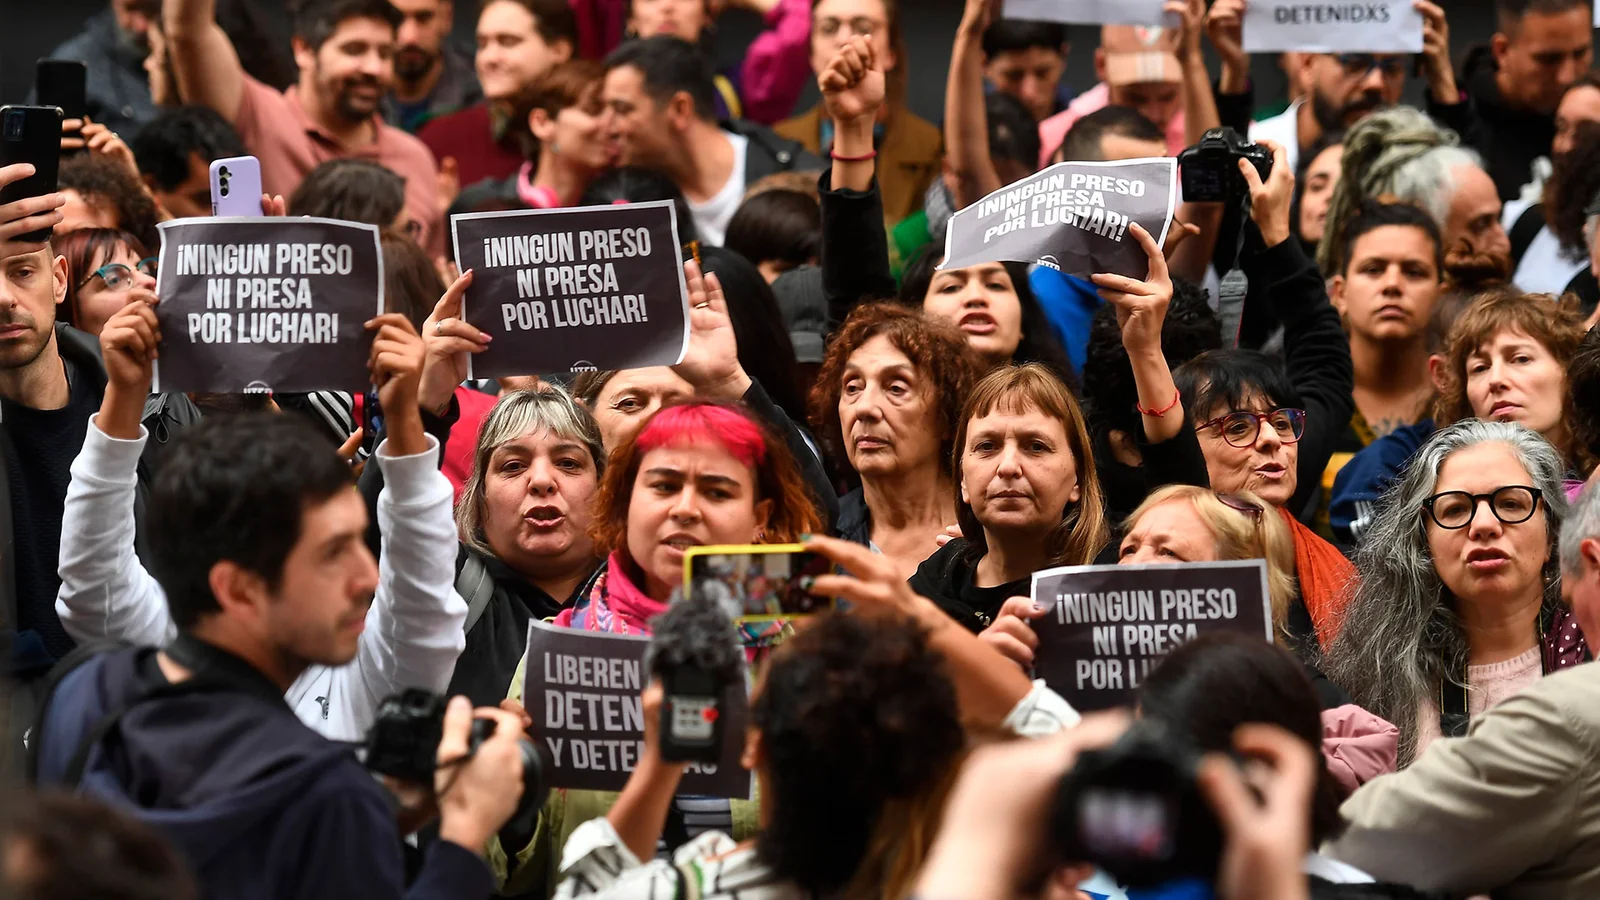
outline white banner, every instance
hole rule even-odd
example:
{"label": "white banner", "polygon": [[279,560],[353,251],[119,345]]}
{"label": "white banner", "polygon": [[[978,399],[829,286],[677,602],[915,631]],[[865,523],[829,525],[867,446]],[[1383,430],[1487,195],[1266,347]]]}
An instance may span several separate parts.
{"label": "white banner", "polygon": [[1051,21],[1072,24],[1118,24],[1156,26],[1167,24],[1163,19],[1164,0],[1004,0],[1003,17],[1007,19]]}
{"label": "white banner", "polygon": [[1242,22],[1243,49],[1250,53],[1294,51],[1313,52],[1420,53],[1423,48],[1423,18],[1409,0],[1379,0],[1372,2],[1357,0],[1328,0],[1305,2],[1290,0],[1248,0]]}

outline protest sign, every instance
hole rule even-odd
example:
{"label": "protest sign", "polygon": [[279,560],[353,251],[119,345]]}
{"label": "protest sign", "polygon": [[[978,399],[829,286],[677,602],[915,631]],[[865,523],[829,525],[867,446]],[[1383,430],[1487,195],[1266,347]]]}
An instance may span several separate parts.
{"label": "protest sign", "polygon": [[[522,702],[531,717],[550,786],[590,790],[621,791],[644,749],[641,694],[650,677],[644,663],[649,638],[561,628],[534,619],[530,624]],[[716,766],[690,763],[678,793],[744,799],[751,795],[751,778],[740,762],[748,717],[746,687],[741,683],[730,688],[722,706],[727,716],[720,762]]]}
{"label": "protest sign", "polygon": [[482,353],[469,356],[469,379],[662,366],[680,363],[689,337],[687,294],[673,202],[659,201],[601,207],[478,213],[451,217],[456,257],[461,270],[475,273],[463,305],[463,318],[494,339]]}
{"label": "protest sign", "polygon": [[364,327],[367,320],[383,312],[383,266],[376,226],[321,218],[227,217],[184,219],[160,223],[161,249],[157,283],[157,314],[163,336],[152,385],[156,392],[303,392],[317,390],[362,391],[370,381],[367,365],[372,336]]}
{"label": "protest sign", "polygon": [[1073,24],[1163,25],[1163,9],[1165,0],[1004,0],[1003,15],[1006,19],[1049,21]]}
{"label": "protest sign", "polygon": [[1127,227],[1136,221],[1162,244],[1176,204],[1176,160],[1168,158],[1104,162],[1062,162],[989,195],[950,217],[947,230],[947,256],[940,269],[955,269],[996,261],[1030,262],[1084,278],[1097,273],[1113,273],[1143,280],[1148,275],[1149,259]]}
{"label": "protest sign", "polygon": [[1220,631],[1257,635],[1270,641],[1272,620],[1264,560],[1164,565],[1103,565],[1064,567],[1040,571],[1033,576],[1032,595],[1035,605],[1050,610],[1032,623],[1040,642],[1035,654],[1036,674],[1082,712],[1131,704],[1138,685],[1166,653],[1201,634]]}
{"label": "protest sign", "polygon": [[1326,0],[1322,2],[1295,2],[1291,0],[1252,0],[1246,6],[1242,21],[1243,49],[1250,53],[1297,51],[1321,53],[1349,52],[1415,54],[1423,50],[1423,18],[1409,0],[1379,0],[1372,2],[1357,0]]}

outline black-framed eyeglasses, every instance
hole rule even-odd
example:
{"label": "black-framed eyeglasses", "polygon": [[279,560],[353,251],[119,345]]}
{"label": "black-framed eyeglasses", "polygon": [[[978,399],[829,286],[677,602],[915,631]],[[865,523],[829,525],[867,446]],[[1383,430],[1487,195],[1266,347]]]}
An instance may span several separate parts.
{"label": "black-framed eyeglasses", "polygon": [[1265,413],[1235,411],[1208,421],[1196,427],[1196,432],[1216,426],[1224,440],[1231,446],[1242,448],[1253,446],[1257,441],[1262,423],[1270,424],[1280,441],[1286,444],[1298,442],[1303,435],[1306,421],[1305,409],[1285,408],[1272,409]]}
{"label": "black-framed eyeglasses", "polygon": [[1261,507],[1251,503],[1244,498],[1233,494],[1219,493],[1215,495],[1219,501],[1230,508],[1246,515],[1259,524],[1262,512]]}
{"label": "black-framed eyeglasses", "polygon": [[1521,485],[1511,485],[1502,487],[1490,493],[1474,494],[1464,491],[1448,491],[1431,496],[1423,501],[1423,508],[1439,527],[1450,530],[1466,527],[1475,517],[1480,502],[1488,502],[1490,511],[1501,523],[1509,525],[1522,523],[1533,517],[1543,493],[1540,489]]}
{"label": "black-framed eyeglasses", "polygon": [[1405,56],[1390,56],[1356,53],[1335,54],[1335,59],[1341,66],[1346,76],[1352,78],[1363,78],[1374,69],[1378,69],[1384,77],[1394,77],[1403,75],[1410,58]]}
{"label": "black-framed eyeglasses", "polygon": [[153,256],[142,259],[132,267],[119,263],[110,263],[102,266],[80,282],[78,286],[80,289],[95,278],[99,277],[110,291],[123,291],[132,286],[134,271],[154,277],[158,266],[158,258]]}

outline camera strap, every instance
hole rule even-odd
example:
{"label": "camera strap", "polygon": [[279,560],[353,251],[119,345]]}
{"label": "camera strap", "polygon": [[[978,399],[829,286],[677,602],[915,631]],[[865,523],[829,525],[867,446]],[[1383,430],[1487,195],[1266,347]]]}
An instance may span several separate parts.
{"label": "camera strap", "polygon": [[1247,232],[1251,222],[1250,214],[1251,206],[1250,196],[1247,191],[1240,200],[1239,225],[1236,231],[1235,250],[1230,267],[1219,282],[1217,310],[1223,336],[1230,347],[1237,347],[1249,285],[1248,278],[1242,270],[1241,263]]}
{"label": "camera strap", "polygon": [[[1466,689],[1464,677],[1460,679],[1444,678],[1440,689],[1440,733],[1446,737],[1462,737],[1466,735],[1470,718],[1467,705]],[[1546,613],[1541,612],[1537,630],[1537,637],[1541,651],[1540,656],[1541,677],[1550,673],[1550,665],[1543,652],[1546,630]]]}

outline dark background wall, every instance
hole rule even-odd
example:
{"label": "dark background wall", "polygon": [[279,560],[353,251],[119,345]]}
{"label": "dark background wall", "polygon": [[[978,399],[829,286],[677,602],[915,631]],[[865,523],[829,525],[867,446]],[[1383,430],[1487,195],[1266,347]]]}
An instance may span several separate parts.
{"label": "dark background wall", "polygon": [[[34,61],[80,28],[84,19],[104,8],[107,0],[4,0],[0,17],[5,32],[0,37],[0,100],[20,103],[31,85]],[[935,121],[942,119],[942,107],[949,46],[962,10],[962,0],[901,0],[910,59],[909,102],[916,113]],[[1486,41],[1493,30],[1492,3],[1487,0],[1457,0],[1447,3],[1451,18],[1452,38],[1458,60],[1470,44]],[[1068,74],[1069,83],[1080,91],[1094,84],[1093,49],[1099,37],[1096,28],[1073,28]],[[726,60],[737,59],[757,24],[753,16],[727,15],[719,34],[719,55]],[[1257,58],[1254,69],[1258,102],[1266,103],[1284,94],[1283,78],[1270,57]],[[457,34],[470,43],[475,3],[459,0]],[[283,0],[255,0],[256,7],[271,11],[281,10]],[[817,97],[813,86],[800,103],[803,110]],[[1412,99],[1420,99],[1420,84],[1413,80]]]}

